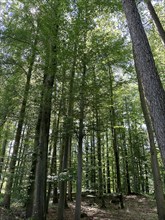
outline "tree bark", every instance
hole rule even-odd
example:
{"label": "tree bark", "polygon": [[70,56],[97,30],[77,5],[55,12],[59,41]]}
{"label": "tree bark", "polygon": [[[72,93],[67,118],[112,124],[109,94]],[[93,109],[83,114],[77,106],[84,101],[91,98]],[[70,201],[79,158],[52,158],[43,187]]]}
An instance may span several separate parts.
{"label": "tree bark", "polygon": [[165,93],[158,74],[153,57],[150,46],[141,21],[140,16],[137,9],[136,4],[134,0],[122,0],[123,6],[125,12],[130,33],[133,45],[134,55],[134,59],[136,66],[138,75],[141,81],[146,99],[147,103],[153,123],[154,128],[156,136],[161,153],[164,165],[165,167]]}
{"label": "tree bark", "polygon": [[14,175],[15,171],[15,167],[17,160],[17,155],[18,153],[21,136],[22,129],[24,122],[27,101],[30,87],[30,83],[33,67],[35,59],[36,54],[37,36],[34,43],[34,44],[32,48],[32,53],[29,65],[29,70],[28,68],[26,83],[23,98],[19,115],[19,119],[14,142],[13,151],[11,158],[11,160],[9,166],[9,175],[5,189],[5,193],[4,197],[3,204],[6,208],[10,208],[11,197],[11,193],[12,189]]}
{"label": "tree bark", "polygon": [[107,188],[107,193],[110,194],[111,192],[111,177],[110,173],[111,175],[110,168],[110,159],[109,146],[108,131],[106,133],[106,155],[107,153],[106,160],[106,164],[107,168],[106,172],[107,178],[107,184],[106,182]]}
{"label": "tree bark", "polygon": [[83,155],[82,149],[83,145],[84,129],[84,123],[83,125],[84,120],[84,116],[85,100],[85,96],[84,92],[85,86],[86,68],[85,58],[84,57],[83,66],[83,70],[82,81],[80,93],[80,108],[79,125],[78,142],[78,163],[77,176],[77,180],[76,197],[75,215],[75,220],[80,220],[81,216],[81,197],[82,179],[82,165],[83,167],[82,158],[82,153]]}
{"label": "tree bark", "polygon": [[8,140],[8,126],[7,126],[4,132],[4,139],[2,143],[2,146],[0,154],[0,180],[1,182],[1,177],[4,164],[4,161],[6,149]]}
{"label": "tree bark", "polygon": [[154,185],[156,201],[157,206],[158,216],[159,220],[164,220],[165,218],[165,202],[163,190],[163,185],[161,179],[160,171],[158,162],[156,149],[153,130],[151,119],[149,115],[149,114],[145,98],[142,85],[139,76],[138,78],[139,93],[140,95],[141,105],[147,128],[150,145],[151,159],[151,164],[154,181]]}
{"label": "tree bark", "polygon": [[115,127],[116,123],[116,115],[114,107],[114,103],[113,86],[113,78],[111,68],[109,65],[109,71],[110,87],[110,97],[111,95],[110,101],[111,107],[110,112],[111,120],[111,124],[112,140],[113,149],[114,153],[116,169],[117,183],[117,193],[121,194],[120,195],[120,202],[121,208],[124,208],[123,199],[121,183],[120,165],[119,158],[119,150],[117,142],[117,135]]}
{"label": "tree bark", "polygon": [[[34,202],[33,205],[33,213],[32,217],[36,220],[45,220],[46,218],[46,191],[47,169],[47,155],[48,151],[49,133],[50,124],[51,110],[52,93],[53,91],[54,79],[56,71],[56,66],[54,58],[52,63],[53,67],[53,71],[49,70],[45,74],[44,76],[43,87],[44,90],[42,103],[41,120],[39,135],[39,144],[37,148],[37,160],[35,178]],[[54,51],[54,47],[52,47],[52,49],[56,56],[56,51]]]}
{"label": "tree bark", "polygon": [[[74,84],[75,70],[77,55],[77,46],[75,42],[74,49],[74,54],[72,68],[71,70],[70,83],[68,102],[68,110],[64,125],[64,131],[63,140],[64,148],[63,157],[61,161],[62,172],[66,172],[66,171],[68,167],[68,161],[69,145],[71,140],[73,123],[73,115],[74,97],[74,93],[73,88]],[[65,180],[61,180],[59,185],[60,193],[59,201],[58,206],[58,215],[57,219],[59,220],[63,220],[65,203],[66,187],[66,182]]]}
{"label": "tree bark", "polygon": [[41,112],[42,106],[40,106],[37,122],[35,130],[35,137],[34,144],[34,148],[32,156],[32,160],[30,172],[29,179],[29,184],[27,188],[27,199],[25,203],[26,211],[26,218],[30,218],[32,216],[33,208],[34,191],[35,177],[36,168],[37,160],[37,147],[39,144],[39,134],[41,122]]}
{"label": "tree bark", "polygon": [[147,0],[147,6],[151,16],[154,22],[160,36],[163,44],[165,47],[165,31],[156,12],[150,0]]}

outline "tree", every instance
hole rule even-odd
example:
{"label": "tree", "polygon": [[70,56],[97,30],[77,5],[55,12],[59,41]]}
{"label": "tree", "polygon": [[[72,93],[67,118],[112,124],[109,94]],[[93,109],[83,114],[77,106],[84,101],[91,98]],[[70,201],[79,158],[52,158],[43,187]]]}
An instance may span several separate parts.
{"label": "tree", "polygon": [[148,9],[155,24],[157,28],[159,34],[162,40],[163,45],[165,46],[165,31],[156,12],[151,2],[151,0],[147,0],[146,4],[147,4]]}
{"label": "tree", "polygon": [[27,79],[25,87],[24,94],[21,107],[20,112],[19,118],[18,125],[16,133],[15,140],[13,148],[14,149],[13,152],[10,163],[9,167],[9,171],[10,175],[8,179],[7,184],[5,190],[5,195],[4,199],[3,204],[5,207],[10,208],[11,190],[12,190],[13,180],[13,176],[15,171],[15,167],[17,159],[17,155],[18,153],[21,136],[22,129],[24,122],[26,108],[28,96],[29,91],[30,87],[30,81],[32,73],[34,63],[36,54],[37,38],[37,34],[34,43],[34,45],[32,45],[32,54],[30,59],[29,68],[27,74]]}
{"label": "tree", "polygon": [[86,68],[86,57],[84,53],[83,64],[83,66],[82,81],[80,95],[80,109],[79,124],[78,141],[78,165],[77,178],[77,182],[76,199],[75,216],[75,220],[76,220],[80,219],[81,213],[81,198],[82,180],[82,152],[83,146],[84,128],[84,118],[85,100],[85,96],[84,92],[85,88]]}
{"label": "tree", "polygon": [[165,122],[165,93],[158,74],[153,57],[148,40],[143,27],[136,5],[135,1],[131,0],[126,0],[128,1],[122,0],[123,6],[125,12],[130,33],[132,41],[134,53],[135,54],[134,59],[138,72],[140,78],[144,89],[144,92],[147,102],[153,123],[154,128],[156,136],[160,149],[164,165],[165,167]]}
{"label": "tree", "polygon": [[146,103],[142,85],[140,80],[138,77],[139,92],[140,94],[141,104],[145,120],[148,132],[149,139],[150,145],[151,159],[151,163],[152,171],[154,179],[154,184],[156,201],[157,205],[158,215],[159,220],[161,220],[165,219],[165,201],[163,193],[163,184],[162,184],[160,172],[156,149],[155,141],[152,124],[151,119],[149,114],[147,105]]}
{"label": "tree", "polygon": [[112,144],[114,152],[115,162],[116,167],[117,185],[117,193],[121,194],[120,195],[120,200],[121,208],[124,208],[123,199],[122,191],[121,180],[120,164],[119,159],[119,149],[117,141],[117,132],[115,127],[116,125],[116,115],[114,106],[114,102],[113,85],[113,74],[110,66],[108,66],[109,79],[110,83],[110,98],[111,96],[110,101],[111,99],[110,103],[111,107],[110,112],[111,122],[111,126],[112,140],[113,138]]}
{"label": "tree", "polygon": [[39,137],[37,149],[37,161],[36,165],[35,182],[34,197],[33,208],[33,212],[32,217],[37,220],[45,220],[46,218],[46,192],[47,170],[47,156],[48,152],[49,134],[51,115],[51,107],[53,88],[54,82],[57,66],[57,62],[56,58],[57,54],[57,47],[56,42],[57,44],[58,28],[58,24],[54,24],[55,32],[55,36],[54,36],[56,40],[54,44],[54,42],[48,42],[48,45],[50,49],[49,51],[47,63],[45,70],[43,82],[43,94],[40,107],[41,107],[41,111],[38,112],[40,113],[41,112],[41,117],[40,128],[38,137]]}

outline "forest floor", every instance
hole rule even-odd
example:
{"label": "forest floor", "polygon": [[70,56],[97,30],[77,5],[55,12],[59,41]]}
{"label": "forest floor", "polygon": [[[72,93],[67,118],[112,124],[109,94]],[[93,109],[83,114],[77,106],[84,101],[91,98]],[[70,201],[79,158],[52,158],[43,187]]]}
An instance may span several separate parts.
{"label": "forest floor", "polygon": [[[140,195],[130,195],[128,196],[124,196],[124,209],[120,209],[118,204],[111,203],[111,202],[108,196],[105,200],[106,204],[106,208],[100,208],[100,202],[97,198],[93,197],[84,197],[82,200],[82,219],[85,220],[140,220],[156,220],[158,219],[157,215],[157,211],[155,202],[151,197]],[[17,207],[18,208],[13,208],[10,212],[4,209],[0,208],[0,220],[21,220],[25,219],[23,211]],[[74,220],[74,216],[75,202],[72,202],[68,203],[68,208],[65,209],[65,220]],[[47,220],[56,220],[57,214],[57,205],[51,205],[47,216]]]}

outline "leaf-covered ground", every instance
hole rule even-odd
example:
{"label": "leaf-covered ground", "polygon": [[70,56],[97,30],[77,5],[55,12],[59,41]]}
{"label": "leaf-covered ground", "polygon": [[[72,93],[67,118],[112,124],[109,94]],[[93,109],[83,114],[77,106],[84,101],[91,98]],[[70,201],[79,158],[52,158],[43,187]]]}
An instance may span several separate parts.
{"label": "leaf-covered ground", "polygon": [[[83,198],[82,203],[82,219],[87,220],[142,220],[156,220],[158,219],[155,201],[149,197],[144,196],[140,195],[132,195],[128,196],[124,196],[124,203],[125,207],[124,209],[120,209],[118,204],[115,204],[111,203],[111,200],[108,196],[106,199],[106,208],[100,208],[100,202],[97,198],[93,197],[87,197]],[[0,220],[21,220],[25,219],[23,210],[22,210],[17,207],[18,208],[14,208],[10,211],[3,209],[5,208],[0,208]],[[74,218],[74,214],[75,202],[68,203],[69,207],[65,210],[65,220],[73,220]],[[57,218],[57,205],[51,205],[49,212],[47,216],[47,220],[56,220]]]}
{"label": "leaf-covered ground", "polygon": [[[91,197],[90,201],[89,198],[83,199],[82,204],[82,213],[84,214],[84,218],[81,219],[98,220],[104,220],[102,219],[111,220],[156,220],[158,219],[155,201],[148,197],[140,195],[129,195],[131,196],[124,197],[124,202],[125,208],[120,210],[119,205],[111,203],[109,199],[107,197],[106,202],[106,208],[102,209],[101,209],[99,203],[98,205],[98,201],[94,201]],[[75,203],[69,203],[69,208],[65,210],[65,220],[73,220],[74,218],[74,211]],[[48,220],[56,220],[57,212],[57,207],[53,205],[49,211],[48,218]],[[87,214],[86,218],[85,214]]]}

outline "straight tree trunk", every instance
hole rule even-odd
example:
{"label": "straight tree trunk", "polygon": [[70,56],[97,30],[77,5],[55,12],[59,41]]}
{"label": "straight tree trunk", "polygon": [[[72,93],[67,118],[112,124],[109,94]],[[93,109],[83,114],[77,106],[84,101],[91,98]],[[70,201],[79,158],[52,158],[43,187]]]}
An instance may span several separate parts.
{"label": "straight tree trunk", "polygon": [[[56,105],[55,106],[56,110],[53,116],[54,116],[54,120],[52,128],[52,132],[50,140],[51,140],[50,146],[48,152],[48,153],[51,157],[49,162],[48,160],[48,174],[46,175],[55,176],[57,175],[57,146],[59,127],[61,111],[61,103],[62,105],[61,99],[63,95],[63,88],[64,82],[62,85],[62,93],[60,99],[59,107],[58,111]],[[53,180],[54,181],[50,180],[47,185],[46,205],[46,213],[48,213],[49,204],[51,196],[52,188],[52,186],[57,187],[57,182]],[[54,100],[52,100],[56,103],[57,101],[57,82],[55,82],[54,91]],[[55,203],[58,203],[58,199],[56,196],[57,200]],[[64,70],[63,74],[65,75],[65,70],[63,69]],[[52,153],[52,157],[51,155]],[[52,111],[53,113],[53,110]]]}
{"label": "straight tree trunk", "polygon": [[15,171],[15,167],[17,160],[17,155],[18,153],[21,136],[22,129],[24,122],[27,101],[30,87],[30,83],[33,67],[35,59],[36,54],[37,36],[34,43],[34,44],[32,48],[32,53],[29,65],[29,69],[28,69],[26,82],[23,99],[22,102],[20,111],[19,115],[19,119],[17,128],[14,142],[13,151],[11,158],[11,160],[9,166],[9,175],[5,189],[5,193],[4,197],[3,204],[6,208],[10,208],[11,198],[11,196],[13,181]]}
{"label": "straight tree trunk", "polygon": [[158,74],[148,40],[142,24],[140,16],[138,12],[136,4],[134,0],[122,0],[123,7],[125,12],[130,33],[133,45],[134,55],[134,60],[136,65],[137,71],[138,76],[141,81],[149,110],[152,119],[156,137],[160,149],[163,162],[165,167],[165,93]]}
{"label": "straight tree trunk", "polygon": [[37,147],[39,144],[39,137],[41,121],[41,112],[42,106],[41,104],[39,111],[37,122],[35,130],[35,137],[34,144],[34,148],[32,156],[32,160],[30,172],[29,179],[29,184],[27,188],[27,199],[25,203],[26,211],[26,218],[30,218],[32,215],[33,209],[34,193],[35,177],[36,168],[37,160]]}
{"label": "straight tree trunk", "polygon": [[99,106],[99,90],[97,90],[97,82],[95,70],[94,71],[94,86],[96,89],[95,93],[94,94],[94,109],[96,124],[95,128],[96,132],[97,148],[97,157],[98,175],[98,194],[102,204],[101,205],[102,208],[106,208],[105,203],[103,192],[103,180],[102,163],[102,150],[101,133],[101,125],[100,121]]}
{"label": "straight tree trunk", "polygon": [[136,192],[136,175],[135,162],[134,164],[135,160],[135,154],[133,148],[134,144],[133,146],[133,139],[132,135],[131,130],[132,129],[130,123],[130,118],[128,106],[127,100],[125,98],[125,110],[127,113],[127,117],[128,133],[129,149],[127,150],[128,154],[130,149],[131,164],[130,169],[131,167],[130,171],[131,169],[130,177],[132,173],[133,179],[132,184],[133,192]]}
{"label": "straight tree trunk", "polygon": [[[13,179],[13,185],[12,187],[14,192],[16,192],[17,186],[19,186],[18,183],[20,179],[20,168],[22,161],[22,155],[21,155],[25,148],[23,147],[25,146],[26,148],[26,144],[24,145],[23,142],[26,141],[25,133],[26,127],[26,122],[24,122],[24,124],[21,134],[21,138],[19,146],[19,149],[17,154],[17,158],[20,158],[17,161],[17,165],[15,169],[15,177],[17,177]],[[20,190],[19,188],[18,190]]]}
{"label": "straight tree trunk", "polygon": [[85,164],[86,168],[86,176],[85,174],[86,178],[86,186],[85,184],[86,190],[89,190],[90,185],[89,182],[90,175],[89,174],[89,141],[87,136],[85,146],[85,154],[86,160]]}
{"label": "straight tree trunk", "polygon": [[[9,166],[9,160],[10,162],[9,156],[5,162],[4,171],[2,172],[6,173]],[[1,192],[3,188],[3,186],[5,182],[5,176],[2,176],[1,180],[0,191]],[[9,146],[9,155],[11,155],[12,146],[12,142]],[[3,203],[2,204],[3,206]]]}
{"label": "straight tree trunk", "polygon": [[[74,49],[74,54],[72,67],[70,79],[70,84],[68,102],[68,112],[65,120],[64,127],[64,134],[63,139],[64,149],[62,153],[63,156],[61,161],[61,165],[62,169],[60,170],[65,173],[68,167],[68,160],[69,146],[71,139],[73,123],[73,115],[74,97],[74,93],[73,89],[74,85],[75,71],[77,55],[77,46],[75,42]],[[57,219],[59,220],[63,220],[64,216],[64,210],[66,199],[66,191],[67,185],[65,180],[62,181],[61,180],[59,186],[60,194],[58,206],[58,215]]]}
{"label": "straight tree trunk", "polygon": [[84,123],[84,118],[85,100],[85,96],[84,92],[85,86],[86,68],[85,57],[84,55],[83,67],[83,71],[81,87],[80,92],[80,108],[79,125],[78,142],[78,163],[77,176],[77,180],[76,197],[75,214],[75,220],[80,220],[81,216],[81,198],[82,180],[82,165],[83,167],[82,158],[82,150],[83,144],[84,130],[84,126],[83,121]]}
{"label": "straight tree trunk", "polygon": [[96,105],[96,127],[97,143],[97,152],[98,168],[98,177],[99,189],[98,187],[99,196],[101,199],[102,204],[101,207],[104,208],[106,207],[105,204],[103,193],[103,179],[102,164],[102,154],[101,141],[100,120],[97,107]]}
{"label": "straight tree trunk", "polygon": [[[57,120],[56,137],[58,132],[58,130],[60,127],[60,118],[62,114],[65,114],[65,110],[66,110],[64,106],[65,106],[65,92],[64,94],[65,86],[66,69],[65,64],[62,71],[62,85],[60,101],[59,107],[59,111]],[[57,160],[56,162],[57,154],[57,150],[55,146],[56,144],[57,146],[57,137],[55,139],[56,139],[54,145],[55,148],[53,150],[53,156],[52,160],[54,160],[54,162],[52,161],[54,164],[54,166],[52,163],[51,167],[52,171],[56,173],[57,171]],[[58,183],[55,182],[53,185],[53,204],[59,203],[58,202]],[[61,148],[60,158],[60,162],[59,173],[61,172],[62,166],[62,162],[61,164],[63,153],[63,148]],[[49,189],[51,192],[52,184],[51,183],[48,190],[48,195],[49,193]]]}
{"label": "straight tree trunk", "polygon": [[[49,133],[50,124],[51,110],[51,106],[52,96],[54,81],[56,70],[56,66],[54,58],[52,63],[53,67],[53,72],[49,69],[47,69],[48,72],[44,74],[43,91],[44,89],[42,104],[41,121],[39,135],[39,144],[37,150],[37,160],[35,178],[34,203],[33,201],[33,213],[32,218],[36,220],[45,220],[46,218],[46,191],[47,169],[47,155],[48,151]],[[55,47],[52,47],[52,51],[54,52],[54,55],[56,55]]]}
{"label": "straight tree trunk", "polygon": [[107,193],[110,194],[111,192],[111,184],[110,169],[110,161],[109,156],[110,158],[109,149],[109,145],[108,134],[108,130],[106,133],[106,155],[107,153],[106,160],[106,164],[107,168],[106,172],[107,178]]}
{"label": "straight tree trunk", "polygon": [[[72,165],[72,147],[71,149],[72,143],[72,139],[70,139],[69,147],[68,156],[68,168],[70,169]],[[69,180],[68,183],[68,201],[73,201],[72,194],[72,180]]]}
{"label": "straight tree trunk", "polygon": [[[52,130],[53,136],[53,149],[52,158],[50,164],[50,175],[57,175],[57,148],[58,132],[59,128],[60,116],[60,109],[59,111],[56,122],[54,122],[53,131]],[[48,212],[49,203],[52,187],[52,182],[49,182],[48,185],[47,201],[47,205],[46,210],[48,214]],[[54,183],[54,188],[56,184],[56,188],[57,187],[57,183]],[[57,197],[56,203],[58,202],[58,198]]]}
{"label": "straight tree trunk", "polygon": [[92,190],[95,190],[96,178],[96,168],[95,170],[96,164],[96,158],[95,153],[96,155],[95,149],[96,145],[95,147],[95,135],[94,130],[94,126],[93,124],[93,128],[91,136],[91,153],[90,151],[91,155],[91,168],[92,166],[90,175],[91,179],[91,186]]}
{"label": "straight tree trunk", "polygon": [[115,127],[116,123],[116,115],[114,107],[114,103],[113,86],[113,78],[111,68],[109,65],[109,70],[110,86],[110,93],[111,99],[110,97],[111,105],[111,124],[112,140],[113,149],[115,158],[116,171],[117,181],[117,193],[121,194],[120,195],[120,202],[121,208],[124,208],[123,199],[121,183],[120,165],[119,158],[119,151],[117,143],[117,135]]}
{"label": "straight tree trunk", "polygon": [[[123,151],[124,156],[125,164],[126,181],[126,187],[127,185],[126,190],[127,195],[130,195],[131,193],[131,188],[130,179],[129,168],[128,155],[128,151],[126,143],[125,131],[123,131],[122,135],[123,145],[123,149],[124,153]],[[123,127],[123,122],[122,125]]]}
{"label": "straight tree trunk", "polygon": [[153,130],[151,118],[150,118],[148,110],[147,105],[145,98],[141,81],[139,77],[138,78],[138,82],[140,97],[142,109],[144,116],[147,128],[150,145],[151,159],[151,164],[154,181],[154,185],[156,201],[158,214],[158,219],[160,220],[164,220],[165,218],[165,202],[163,190],[163,185],[161,179],[160,171],[158,162],[156,148],[155,143]]}
{"label": "straight tree trunk", "polygon": [[4,161],[6,149],[8,141],[8,126],[7,126],[4,132],[6,132],[4,134],[4,138],[2,144],[2,146],[0,154],[0,180],[1,182],[1,177],[4,164]]}
{"label": "straight tree trunk", "polygon": [[165,47],[165,31],[156,12],[150,0],[147,0],[147,3],[146,1],[148,9],[153,20],[160,36],[163,44]]}

